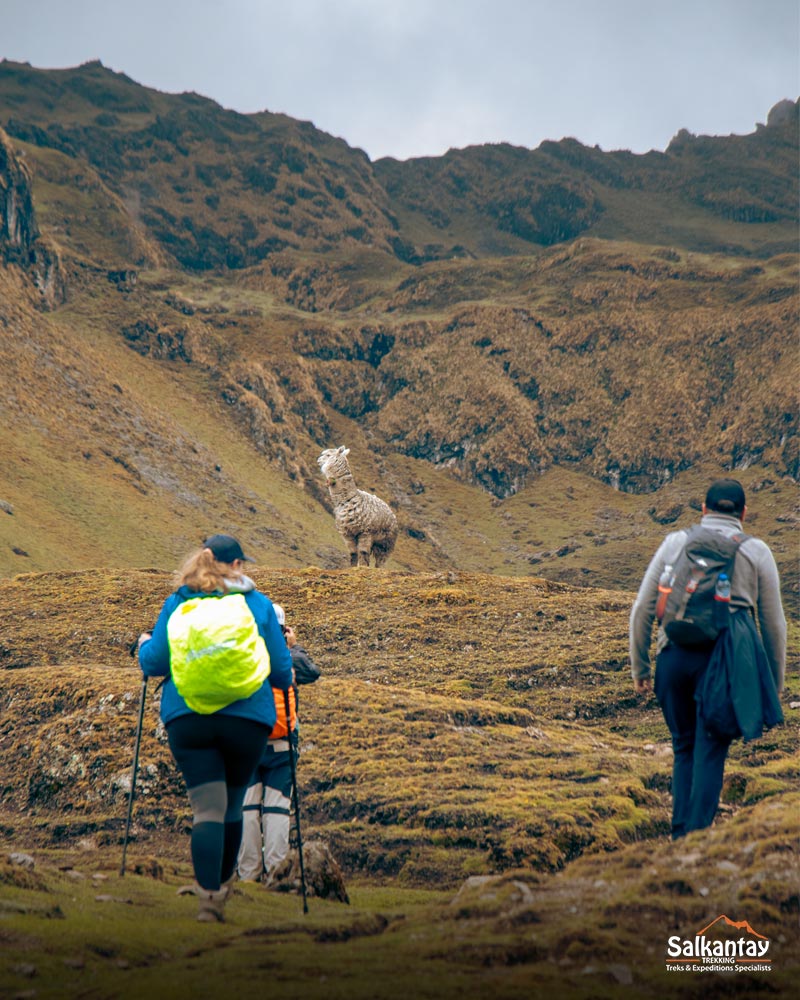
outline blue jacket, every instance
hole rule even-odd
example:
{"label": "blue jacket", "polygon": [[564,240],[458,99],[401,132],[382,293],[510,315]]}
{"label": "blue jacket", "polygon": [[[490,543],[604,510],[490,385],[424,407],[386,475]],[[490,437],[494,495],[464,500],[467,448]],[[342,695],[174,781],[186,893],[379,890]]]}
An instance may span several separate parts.
{"label": "blue jacket", "polygon": [[[215,713],[235,716],[254,720],[272,728],[277,720],[272,687],[287,690],[292,684],[292,659],[270,600],[258,590],[249,578],[245,577],[240,585],[230,587],[229,592],[243,592],[246,602],[254,617],[270,657],[270,674],[260,689],[249,698],[236,701]],[[161,700],[161,718],[165,725],[181,715],[194,714],[177,690],[170,676],[170,653],[167,632],[167,623],[170,616],[179,605],[192,597],[203,596],[184,586],[167,598],[163,605],[150,639],[142,644],[139,651],[139,661],[144,675],[166,677]]]}
{"label": "blue jacket", "polygon": [[741,735],[744,742],[759,738],[765,728],[769,729],[783,722],[784,718],[773,675],[757,629],[749,612],[742,610],[730,616],[729,625],[719,635],[709,662],[695,694],[700,722],[719,737],[734,739]]}

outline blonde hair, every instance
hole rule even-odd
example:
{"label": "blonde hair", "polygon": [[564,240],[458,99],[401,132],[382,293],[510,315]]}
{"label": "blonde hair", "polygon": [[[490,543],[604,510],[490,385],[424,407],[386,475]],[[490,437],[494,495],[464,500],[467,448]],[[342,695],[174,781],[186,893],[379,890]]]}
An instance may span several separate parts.
{"label": "blonde hair", "polygon": [[216,559],[209,548],[201,548],[189,555],[175,576],[176,589],[185,586],[198,593],[212,593],[220,591],[225,594],[228,589],[227,579],[240,575],[235,570],[231,564],[221,562]]}

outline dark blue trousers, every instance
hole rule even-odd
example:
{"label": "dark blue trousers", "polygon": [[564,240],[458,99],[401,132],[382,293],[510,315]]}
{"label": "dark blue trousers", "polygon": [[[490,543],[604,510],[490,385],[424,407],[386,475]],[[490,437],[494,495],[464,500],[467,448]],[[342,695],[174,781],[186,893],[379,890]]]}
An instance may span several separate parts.
{"label": "dark blue trousers", "polygon": [[703,829],[711,825],[716,813],[722,787],[724,767],[731,739],[722,739],[707,731],[698,722],[695,693],[709,662],[713,647],[689,648],[670,644],[659,654],[656,664],[654,689],[672,738],[673,754],[672,794],[673,798],[672,838],[677,839],[694,830]]}

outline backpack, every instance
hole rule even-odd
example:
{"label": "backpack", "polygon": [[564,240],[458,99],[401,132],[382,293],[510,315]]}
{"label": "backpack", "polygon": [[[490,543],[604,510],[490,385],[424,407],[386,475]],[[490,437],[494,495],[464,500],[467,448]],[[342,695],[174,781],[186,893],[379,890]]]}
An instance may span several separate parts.
{"label": "backpack", "polygon": [[247,698],[260,689],[270,672],[269,654],[243,593],[218,596],[207,596],[192,598],[180,604],[169,617],[167,624],[171,675],[177,690],[190,709],[201,714],[211,714],[241,699]]}
{"label": "backpack", "polygon": [[288,735],[286,720],[286,697],[288,693],[290,720],[290,728],[293,733],[297,726],[296,693],[294,685],[286,692],[276,688],[272,688],[276,710],[276,722],[270,734],[269,740],[285,739]]}
{"label": "backpack", "polygon": [[697,525],[689,530],[687,540],[674,565],[661,623],[669,640],[679,645],[694,646],[713,643],[728,624],[730,600],[715,600],[717,581],[722,572],[732,579],[734,561],[739,547],[749,536],[739,533],[730,537],[706,527]]}

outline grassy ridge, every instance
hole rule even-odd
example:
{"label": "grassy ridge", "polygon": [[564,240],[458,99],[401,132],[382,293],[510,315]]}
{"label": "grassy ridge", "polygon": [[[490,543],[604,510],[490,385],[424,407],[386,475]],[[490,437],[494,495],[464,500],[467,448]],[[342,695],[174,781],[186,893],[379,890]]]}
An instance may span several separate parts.
{"label": "grassy ridge", "polygon": [[[323,680],[302,693],[304,807],[311,831],[329,839],[348,870],[420,885],[435,872],[438,882],[452,884],[469,874],[529,865],[538,870],[556,870],[577,854],[618,849],[623,843],[665,832],[668,822],[666,731],[657,708],[634,697],[626,663],[629,595],[550,582],[475,574],[402,574],[310,570],[257,572],[259,585],[286,608],[323,672]],[[168,577],[155,571],[128,573],[89,572],[25,576],[1,585],[8,613],[0,629],[0,663],[9,722],[5,725],[5,821],[45,845],[92,831],[114,843],[139,694],[138,673],[126,655],[128,641],[151,622],[170,586]],[[168,853],[175,831],[186,833],[186,804],[156,717],[157,695],[152,684],[142,754],[144,782],[137,809],[143,837]],[[797,722],[793,720],[768,738],[734,754],[723,798],[731,804],[751,803],[788,787],[796,777]]]}
{"label": "grassy ridge", "polygon": [[[305,570],[256,571],[260,587],[284,604],[324,675],[301,693],[302,747],[299,769],[304,837],[326,839],[344,868],[351,906],[311,898],[306,918],[298,898],[242,886],[229,905],[229,923],[200,930],[192,903],[174,895],[188,879],[189,806],[157,720],[154,683],[148,692],[127,877],[118,875],[141,679],[125,649],[143,623],[150,623],[171,583],[162,571],[32,573],[0,584],[5,613],[0,629],[0,789],[1,985],[15,996],[32,982],[41,997],[99,995],[210,996],[269,971],[291,996],[454,996],[477,985],[509,998],[542,988],[568,997],[612,997],[633,984],[640,996],[686,996],[686,981],[664,971],[666,937],[692,934],[724,912],[773,940],[773,995],[790,990],[797,945],[788,930],[796,906],[798,741],[796,643],[792,643],[785,725],[730,755],[718,824],[678,845],[668,842],[670,753],[666,730],[656,705],[634,698],[624,658],[629,594],[485,574]],[[748,997],[764,978],[756,973],[703,979],[701,989]],[[33,872],[2,860],[20,850],[35,856]]]}
{"label": "grassy ridge", "polygon": [[[634,844],[611,856],[579,859],[558,875],[533,877],[526,871],[464,886],[459,893],[361,886],[351,889],[351,907],[312,898],[308,916],[302,916],[299,900],[243,885],[228,906],[228,923],[202,928],[193,921],[194,905],[175,897],[175,888],[187,874],[184,868],[143,868],[119,879],[112,856],[85,848],[69,853],[39,853],[33,873],[2,863],[5,939],[15,947],[0,980],[11,996],[34,988],[44,998],[83,996],[87,990],[110,996],[212,997],[222,987],[247,991],[267,973],[282,995],[290,997],[456,997],[478,988],[507,999],[548,991],[570,998],[610,1000],[632,990],[640,997],[752,996],[767,988],[774,997],[793,996],[798,941],[786,928],[796,904],[791,887],[797,881],[797,796],[769,800],[702,837],[694,835],[679,845]],[[679,975],[665,970],[666,941],[671,934],[689,938],[723,913],[742,920],[770,941],[771,972]]]}

